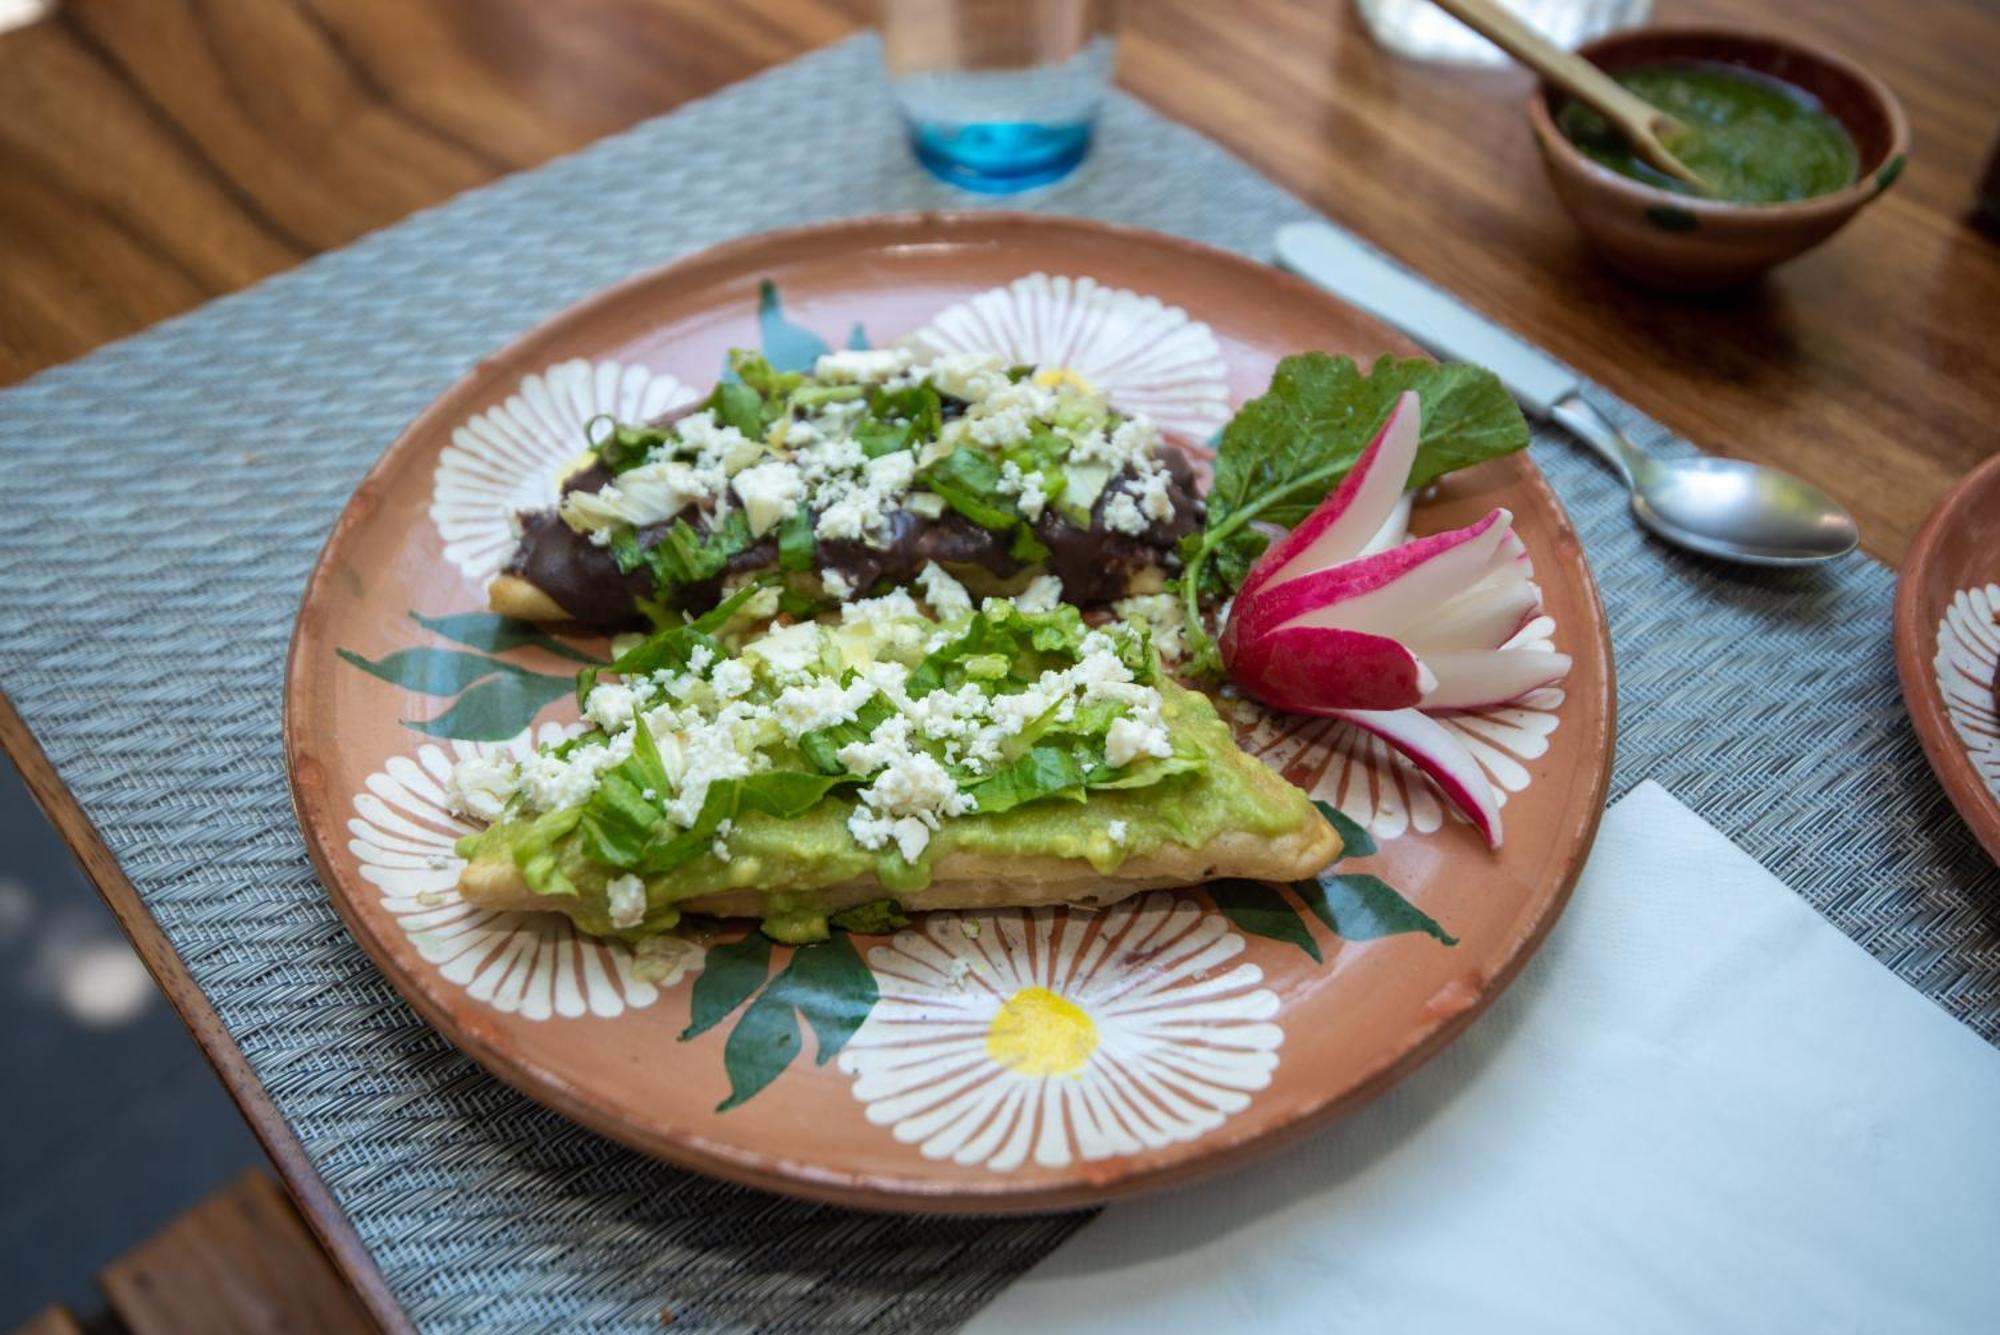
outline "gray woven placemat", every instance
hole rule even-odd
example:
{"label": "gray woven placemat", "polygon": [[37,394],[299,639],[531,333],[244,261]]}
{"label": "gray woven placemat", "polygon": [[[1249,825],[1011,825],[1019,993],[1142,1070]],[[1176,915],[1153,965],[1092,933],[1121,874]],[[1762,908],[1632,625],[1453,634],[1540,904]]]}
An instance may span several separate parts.
{"label": "gray woven placemat", "polygon": [[[490,1080],[406,1009],[348,938],[309,868],[285,794],[279,725],[282,660],[300,590],[327,531],[361,474],[400,428],[475,360],[572,301],[631,273],[725,238],[817,218],[969,203],[908,164],[865,37],[826,50],[555,163],[464,197],[0,395],[0,482],[17,514],[0,529],[0,684],[13,698],[248,1057],[415,1322],[436,1331],[538,1325],[657,1331],[663,1306],[681,1329],[897,1330],[949,1328],[1064,1236],[1078,1218],[1006,1221],[889,1220],[790,1203],[674,1172],[582,1131]],[[1892,572],[1860,557],[1809,577],[1747,576],[1661,549],[1636,534],[1608,477],[1553,440],[1538,457],[1571,510],[1602,584],[1617,649],[1622,727],[1615,790],[1655,777],[1776,871],[1844,931],[1990,1040],[2000,1035],[2000,877],[1978,852],[1924,766],[1898,700],[1888,641]],[[1076,177],[1017,205],[1150,226],[1263,257],[1275,226],[1311,212],[1215,146],[1124,98],[1113,99],[1096,156]],[[1684,451],[1660,427],[1605,398],[1643,443]]]}

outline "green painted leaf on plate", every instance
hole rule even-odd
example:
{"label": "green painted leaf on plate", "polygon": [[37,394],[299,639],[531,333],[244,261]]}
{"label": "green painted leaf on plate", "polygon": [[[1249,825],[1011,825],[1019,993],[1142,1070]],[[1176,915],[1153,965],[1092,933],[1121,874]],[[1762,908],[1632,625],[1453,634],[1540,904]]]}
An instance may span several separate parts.
{"label": "green painted leaf on plate", "polygon": [[724,1062],[732,1093],[716,1107],[717,1112],[727,1111],[757,1094],[789,1066],[803,1045],[796,1013],[781,987],[774,985],[756,999],[731,1031],[725,1044]]}
{"label": "green painted leaf on plate", "polygon": [[819,335],[785,319],[777,286],[767,279],[759,285],[759,319],[762,350],[767,361],[777,370],[811,372],[819,356],[830,351],[829,345]]}
{"label": "green painted leaf on plate", "polygon": [[690,1023],[679,1036],[680,1041],[689,1040],[713,1027],[760,988],[768,975],[770,960],[770,940],[754,929],[740,941],[715,946],[708,950],[705,964],[692,989]]}
{"label": "green painted leaf on plate", "polygon": [[458,643],[493,653],[529,646],[537,647],[579,663],[595,663],[600,661],[557,640],[528,623],[490,613],[478,612],[455,614],[431,618],[412,611],[411,617],[427,630]]}
{"label": "green painted leaf on plate", "polygon": [[1343,842],[1342,858],[1371,856],[1379,850],[1369,831],[1328,802],[1315,799],[1313,804],[1336,830]]}
{"label": "green painted leaf on plate", "polygon": [[497,660],[463,651],[431,648],[414,648],[394,652],[374,662],[351,650],[337,649],[336,653],[344,661],[380,679],[420,693],[441,697],[455,696],[477,682],[501,672],[513,673],[521,670]]}
{"label": "green painted leaf on plate", "polygon": [[1321,951],[1298,912],[1275,885],[1247,880],[1227,880],[1209,884],[1206,889],[1217,907],[1234,926],[1249,934],[1295,945],[1317,962],[1322,960]]}
{"label": "green painted leaf on plate", "polygon": [[1295,883],[1293,887],[1316,916],[1340,937],[1355,942],[1414,932],[1426,933],[1449,947],[1459,943],[1441,925],[1376,876],[1362,874],[1343,874]]}
{"label": "green painted leaf on plate", "polygon": [[836,1055],[863,1023],[879,998],[877,983],[845,934],[836,934],[827,940],[798,947],[790,964],[771,989],[794,1004],[814,1031],[817,1047],[816,1064],[823,1065]]}
{"label": "green painted leaf on plate", "polygon": [[552,701],[570,693],[572,684],[569,678],[531,673],[512,668],[466,690],[446,712],[432,719],[404,721],[407,728],[430,735],[462,740],[499,741],[514,737],[531,724],[540,710]]}

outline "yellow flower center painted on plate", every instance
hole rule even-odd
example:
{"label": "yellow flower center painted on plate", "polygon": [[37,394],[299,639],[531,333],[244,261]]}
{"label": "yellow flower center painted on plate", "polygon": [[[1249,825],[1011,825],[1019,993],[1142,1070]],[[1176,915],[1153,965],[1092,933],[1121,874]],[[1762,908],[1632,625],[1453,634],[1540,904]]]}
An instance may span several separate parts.
{"label": "yellow flower center painted on plate", "polygon": [[1024,1077],[1072,1076],[1081,1071],[1098,1045],[1098,1030],[1089,1015],[1074,1003],[1048,989],[1036,986],[1020,989],[1005,1001],[990,1023],[986,1043],[988,1053],[996,1062]]}
{"label": "yellow flower center painted on plate", "polygon": [[1095,388],[1090,381],[1078,372],[1064,368],[1049,368],[1037,372],[1034,376],[1034,383],[1041,387],[1053,390],[1061,388],[1066,385],[1085,394],[1093,393]]}

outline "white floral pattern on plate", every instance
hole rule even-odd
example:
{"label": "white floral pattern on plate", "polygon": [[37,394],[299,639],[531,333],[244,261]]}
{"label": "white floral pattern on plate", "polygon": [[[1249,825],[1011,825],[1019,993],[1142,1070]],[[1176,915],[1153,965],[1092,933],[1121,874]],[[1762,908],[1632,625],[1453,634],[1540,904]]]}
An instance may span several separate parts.
{"label": "white floral pattern on plate", "polygon": [[897,1141],[917,1145],[924,1156],[1006,1173],[1028,1161],[1054,1168],[1189,1141],[1218,1126],[1270,1083],[1284,1032],[1273,1022],[1280,1004],[1256,965],[1238,959],[1246,945],[1220,915],[1170,893],[1155,892],[1096,913],[1008,910],[987,914],[931,913],[868,956],[881,998],[838,1058],[871,1122],[890,1126]]}
{"label": "white floral pattern on plate", "polygon": [[[1330,803],[1382,839],[1411,833],[1426,834],[1441,828],[1447,808],[1422,772],[1378,738],[1344,721],[1277,715],[1245,702],[1239,706],[1238,736],[1243,747],[1319,799]],[[1525,790],[1533,776],[1526,763],[1547,753],[1565,695],[1560,686],[1548,686],[1500,707],[1438,715],[1436,719],[1470,749],[1503,806],[1509,794]],[[1550,650],[1556,623],[1546,615],[1533,618],[1502,648]]]}
{"label": "white floral pattern on plate", "polygon": [[1947,713],[1980,778],[1996,799],[2000,799],[2000,719],[1994,696],[1996,665],[2000,665],[2000,627],[1995,624],[1996,613],[2000,613],[2000,583],[1958,590],[1937,629],[1937,650],[1932,664]]}
{"label": "white floral pattern on plate", "polygon": [[1113,405],[1125,412],[1146,415],[1165,429],[1203,445],[1229,419],[1226,372],[1219,345],[1209,326],[1150,296],[1100,285],[1093,277],[1053,277],[1037,272],[947,308],[914,336],[916,341],[939,353],[993,353],[1014,362],[1075,371],[1107,394]]}
{"label": "white floral pattern on plate", "polygon": [[360,863],[360,875],[379,890],[384,909],[395,917],[421,957],[474,1000],[535,1020],[589,1015],[607,1019],[652,1005],[662,990],[701,970],[705,955],[701,946],[671,938],[639,968],[632,950],[620,941],[590,937],[577,931],[563,914],[491,910],[465,902],[455,889],[463,861],[453,849],[457,840],[475,829],[448,810],[445,784],[457,762],[502,750],[523,758],[537,745],[562,740],[572,729],[545,723],[537,734],[525,733],[506,743],[427,743],[412,756],[392,756],[354,798],[348,847]]}
{"label": "white floral pattern on plate", "polygon": [[453,431],[451,443],[440,454],[429,513],[446,545],[444,555],[469,579],[481,586],[506,563],[519,536],[515,518],[520,511],[547,508],[558,500],[560,478],[587,447],[584,425],[602,413],[626,422],[649,421],[694,401],[696,392],[672,376],[635,364],[571,359],[525,377],[507,401],[476,415]]}

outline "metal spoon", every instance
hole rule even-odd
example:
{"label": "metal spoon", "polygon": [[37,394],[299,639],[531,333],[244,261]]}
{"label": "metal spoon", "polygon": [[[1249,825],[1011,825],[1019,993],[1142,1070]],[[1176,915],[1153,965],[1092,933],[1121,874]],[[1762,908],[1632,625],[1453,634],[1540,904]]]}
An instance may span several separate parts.
{"label": "metal spoon", "polygon": [[1834,500],[1812,484],[1777,470],[1738,459],[1703,456],[1665,460],[1639,449],[1579,394],[1572,392],[1551,406],[1547,416],[1614,466],[1630,489],[1633,512],[1643,525],[1668,542],[1713,557],[1750,564],[1773,566],[1808,565],[1841,556],[1857,547],[1860,535],[1852,517]]}
{"label": "metal spoon", "polygon": [[1708,456],[1665,460],[1639,449],[1582,397],[1576,374],[1441,292],[1406,273],[1354,239],[1322,223],[1296,223],[1281,228],[1275,240],[1278,259],[1287,268],[1400,329],[1441,355],[1487,367],[1498,375],[1528,414],[1556,423],[1613,465],[1630,489],[1633,511],[1642,524],[1668,542],[1712,557],[1754,565],[1797,566],[1833,559],[1858,546],[1859,532],[1851,516],[1821,489],[1783,472],[1744,461]]}

